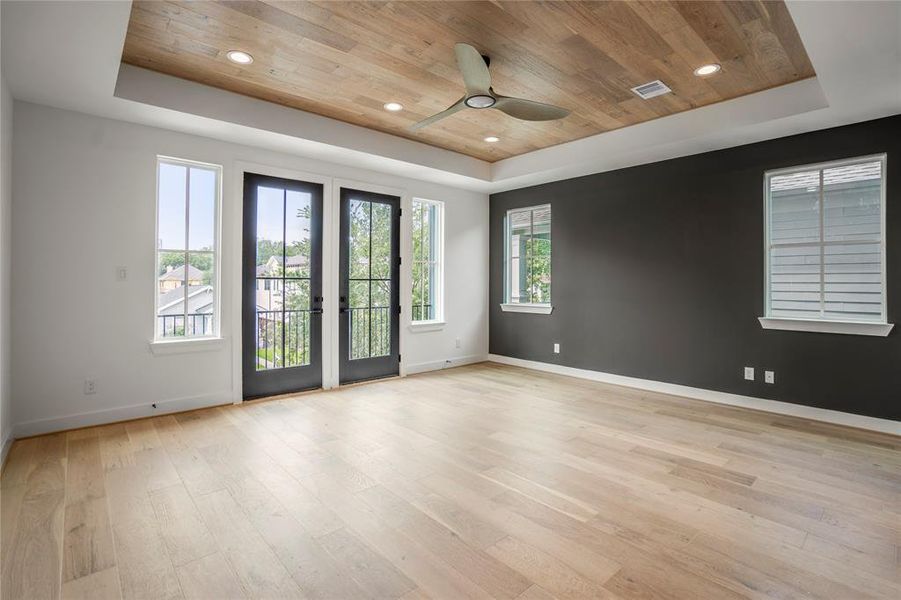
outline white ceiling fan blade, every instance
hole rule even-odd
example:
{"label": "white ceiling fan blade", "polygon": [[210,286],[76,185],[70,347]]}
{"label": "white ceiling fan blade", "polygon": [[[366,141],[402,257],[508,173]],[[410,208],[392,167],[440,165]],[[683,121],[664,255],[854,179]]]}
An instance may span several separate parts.
{"label": "white ceiling fan blade", "polygon": [[415,131],[432,124],[440,120],[453,114],[466,107],[465,102],[464,104],[465,97],[463,97],[445,110],[418,122],[409,127],[411,131]]}
{"label": "white ceiling fan blade", "polygon": [[569,115],[570,111],[556,106],[529,100],[517,98],[501,96],[497,96],[497,101],[492,108],[498,109],[515,118],[530,121],[542,121],[560,119]]}
{"label": "white ceiling fan blade", "polygon": [[457,43],[455,46],[455,51],[458,67],[463,77],[467,91],[467,96],[478,95],[488,95],[491,85],[490,73],[486,64],[480,53],[473,46],[463,43]]}

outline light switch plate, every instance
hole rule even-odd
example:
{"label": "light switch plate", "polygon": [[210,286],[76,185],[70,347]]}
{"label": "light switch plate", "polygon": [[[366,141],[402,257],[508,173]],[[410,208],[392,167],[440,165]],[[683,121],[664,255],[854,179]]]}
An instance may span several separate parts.
{"label": "light switch plate", "polygon": [[755,379],[754,368],[752,367],[745,367],[744,370],[744,379],[753,381]]}
{"label": "light switch plate", "polygon": [[774,384],[774,371],[765,371],[765,383],[772,384]]}

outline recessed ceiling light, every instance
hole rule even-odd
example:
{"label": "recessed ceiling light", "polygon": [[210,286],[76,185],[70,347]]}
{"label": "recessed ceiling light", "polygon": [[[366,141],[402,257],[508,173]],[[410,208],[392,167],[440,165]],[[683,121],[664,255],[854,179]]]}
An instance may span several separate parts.
{"label": "recessed ceiling light", "polygon": [[721,70],[721,65],[714,63],[704,65],[694,70],[694,74],[697,76],[706,76],[714,74]]}
{"label": "recessed ceiling light", "polygon": [[393,112],[402,111],[403,107],[400,103],[396,102],[389,102],[383,105],[385,110]]}
{"label": "recessed ceiling light", "polygon": [[499,138],[495,136],[488,136],[484,138],[484,141],[488,143],[495,143],[499,141]]}
{"label": "recessed ceiling light", "polygon": [[236,50],[232,50],[227,52],[226,57],[232,62],[238,64],[245,65],[249,64],[253,62],[253,57],[249,53],[242,51]]}

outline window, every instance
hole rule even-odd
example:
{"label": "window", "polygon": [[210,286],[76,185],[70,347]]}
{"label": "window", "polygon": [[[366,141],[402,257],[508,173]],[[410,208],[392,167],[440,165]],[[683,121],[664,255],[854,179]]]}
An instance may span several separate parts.
{"label": "window", "polygon": [[891,328],[886,322],[885,263],[885,176],[886,157],[881,156],[859,158],[768,172],[765,176],[766,196],[766,315],[760,322],[767,328],[879,335],[886,335]]}
{"label": "window", "polygon": [[412,203],[412,320],[414,324],[440,323],[443,319],[443,203],[415,198]]}
{"label": "window", "polygon": [[219,329],[218,302],[218,220],[221,168],[217,166],[161,157],[157,159],[157,224],[155,305],[155,339],[160,341],[217,336]]}
{"label": "window", "polygon": [[533,207],[513,209],[507,212],[505,225],[506,253],[505,271],[506,285],[505,303],[501,306],[504,311],[551,313],[551,205]]}

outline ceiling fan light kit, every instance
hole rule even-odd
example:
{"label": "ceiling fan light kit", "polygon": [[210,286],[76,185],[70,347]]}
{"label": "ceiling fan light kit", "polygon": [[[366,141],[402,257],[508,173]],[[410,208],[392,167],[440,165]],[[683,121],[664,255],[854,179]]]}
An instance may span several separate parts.
{"label": "ceiling fan light kit", "polygon": [[490,108],[499,110],[517,119],[529,121],[542,121],[560,119],[568,115],[568,110],[551,105],[525,99],[502,96],[492,89],[487,57],[483,57],[473,46],[463,43],[456,43],[455,48],[457,63],[463,77],[466,89],[466,94],[445,110],[416,123],[409,128],[414,131],[423,128],[466,108],[481,110]]}

